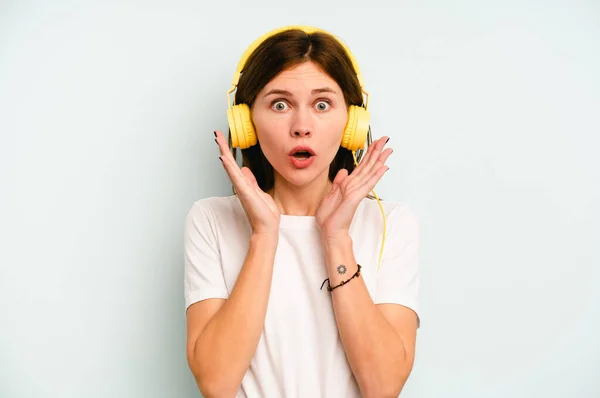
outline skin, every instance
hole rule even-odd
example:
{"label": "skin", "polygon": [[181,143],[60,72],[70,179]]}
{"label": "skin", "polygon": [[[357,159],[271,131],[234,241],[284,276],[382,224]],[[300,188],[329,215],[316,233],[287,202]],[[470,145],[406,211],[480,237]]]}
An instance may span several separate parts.
{"label": "skin", "polygon": [[[263,152],[274,169],[274,188],[265,193],[259,188],[254,177],[248,167],[239,168],[224,146],[226,139],[220,131],[215,133],[225,169],[237,189],[241,201],[254,231],[259,233],[276,234],[278,229],[278,219],[281,214],[309,216],[317,216],[317,222],[325,238],[347,232],[355,210],[360,202],[373,188],[388,168],[384,163],[392,152],[391,148],[382,149],[389,138],[383,137],[371,144],[363,160],[350,176],[343,168],[331,183],[328,178],[329,166],[337,153],[348,117],[348,108],[341,89],[337,82],[324,72],[315,64],[309,61],[282,72],[273,79],[259,92],[251,110],[252,117]],[[305,169],[297,169],[289,160],[289,150],[299,145],[309,145],[315,153],[313,163]]]}
{"label": "skin", "polygon": [[[331,184],[328,180],[328,169],[339,148],[344,128],[348,118],[347,106],[341,89],[336,81],[323,72],[311,61],[300,65],[293,69],[283,71],[265,86],[258,94],[252,108],[252,117],[263,152],[275,170],[275,178],[274,188],[269,192],[284,214],[297,215],[314,215],[320,203],[331,188]],[[288,157],[289,150],[298,145],[308,145],[313,149],[316,155],[311,166],[305,169],[295,169]],[[289,94],[274,92],[275,90],[286,90]],[[331,90],[329,92],[312,92],[321,89]]]}
{"label": "skin", "polygon": [[[249,256],[229,300],[208,300],[189,308],[190,340],[203,350],[204,354],[190,354],[192,364],[196,357],[222,358],[237,358],[236,368],[229,380],[223,380],[214,390],[219,391],[226,387],[235,392],[251,357],[264,320],[265,301],[268,296],[268,283],[261,291],[264,297],[260,303],[252,303],[250,299],[257,296],[256,281],[268,278],[261,273],[271,265],[278,240],[280,214],[315,216],[320,231],[331,287],[347,280],[358,268],[353,251],[349,228],[358,205],[374,187],[388,169],[385,163],[393,150],[385,147],[389,137],[384,136],[370,145],[362,161],[349,176],[345,169],[340,170],[332,183],[328,179],[329,166],[338,150],[347,118],[347,107],[339,85],[310,61],[279,74],[262,89],[252,107],[252,117],[263,152],[275,171],[275,182],[272,191],[262,192],[248,167],[239,168],[229,150],[225,136],[219,131],[215,132],[224,168],[235,187],[253,231]],[[364,397],[398,396],[412,369],[416,337],[417,317],[411,309],[397,304],[374,304],[362,278],[358,277],[331,293],[337,326],[350,365]],[[237,342],[237,346],[220,347],[214,345],[242,314],[248,314],[252,310],[257,313],[244,321],[254,331],[252,339],[242,342],[236,334],[228,339]],[[317,155],[309,168],[297,169],[290,162],[288,152],[297,145],[309,145]],[[269,253],[268,259],[255,259],[251,253]],[[199,334],[208,322],[207,332]],[[214,376],[204,376],[208,381]]]}

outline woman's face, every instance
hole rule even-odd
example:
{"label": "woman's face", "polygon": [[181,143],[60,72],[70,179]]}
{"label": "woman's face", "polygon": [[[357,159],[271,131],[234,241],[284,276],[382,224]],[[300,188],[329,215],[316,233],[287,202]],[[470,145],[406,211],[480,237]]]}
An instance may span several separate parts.
{"label": "woman's face", "polygon": [[[276,171],[276,180],[278,174],[292,184],[298,186],[305,186],[316,180],[327,179],[330,164],[338,151],[348,116],[347,108],[341,88],[331,77],[320,70],[317,65],[310,61],[301,64],[294,68],[282,72],[270,81],[258,94],[252,106],[252,118],[263,153]],[[309,151],[310,156],[306,153],[294,153],[299,150]]]}

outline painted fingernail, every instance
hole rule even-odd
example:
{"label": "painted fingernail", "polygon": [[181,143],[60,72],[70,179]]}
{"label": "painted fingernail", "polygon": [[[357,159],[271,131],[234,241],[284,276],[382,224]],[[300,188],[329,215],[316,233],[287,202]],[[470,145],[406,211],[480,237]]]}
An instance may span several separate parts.
{"label": "painted fingernail", "polygon": [[222,163],[223,161],[223,160],[219,155],[219,159]]}
{"label": "painted fingernail", "polygon": [[218,144],[218,143],[217,139],[214,140],[215,142],[216,143]]}
{"label": "painted fingernail", "polygon": [[388,141],[389,141],[390,137],[388,137],[387,141],[386,139],[386,145]]}
{"label": "painted fingernail", "polygon": [[217,135],[216,131],[213,131],[215,138]]}

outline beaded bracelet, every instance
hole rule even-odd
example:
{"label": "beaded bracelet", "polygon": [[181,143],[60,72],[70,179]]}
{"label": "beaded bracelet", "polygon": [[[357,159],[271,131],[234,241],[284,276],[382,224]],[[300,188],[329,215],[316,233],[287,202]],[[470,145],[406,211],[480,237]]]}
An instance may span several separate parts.
{"label": "beaded bracelet", "polygon": [[321,291],[323,287],[326,281],[328,284],[327,290],[330,292],[335,289],[339,287],[344,285],[354,278],[359,276],[360,275],[361,265],[359,264],[357,264],[358,268],[354,275],[347,280],[343,281],[339,284],[337,286],[331,287],[330,283],[329,282],[329,278],[325,279],[320,289]]}

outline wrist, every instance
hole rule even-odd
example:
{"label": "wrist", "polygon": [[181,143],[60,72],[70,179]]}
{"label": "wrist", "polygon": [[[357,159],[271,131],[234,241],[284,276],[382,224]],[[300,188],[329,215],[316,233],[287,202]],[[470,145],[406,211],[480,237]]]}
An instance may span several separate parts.
{"label": "wrist", "polygon": [[347,247],[352,245],[352,239],[350,236],[349,231],[341,231],[334,234],[321,234],[321,242],[326,250],[338,247]]}
{"label": "wrist", "polygon": [[356,262],[353,251],[353,242],[348,231],[334,235],[325,235],[321,236],[327,265],[327,273],[329,277],[329,283],[334,286],[351,277],[356,272],[357,268]]}
{"label": "wrist", "polygon": [[256,233],[257,232],[251,234],[250,241],[250,246],[258,246],[264,249],[268,249],[270,248],[274,250],[277,248],[279,236],[278,232],[266,232]]}

